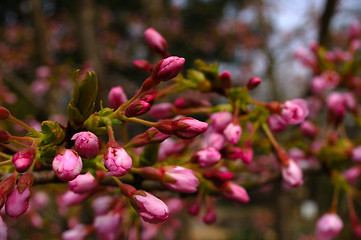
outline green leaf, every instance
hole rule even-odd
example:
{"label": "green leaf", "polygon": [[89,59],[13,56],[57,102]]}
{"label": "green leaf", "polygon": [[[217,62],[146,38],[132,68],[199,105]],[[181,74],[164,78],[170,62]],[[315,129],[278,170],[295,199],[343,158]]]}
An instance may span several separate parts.
{"label": "green leaf", "polygon": [[65,132],[58,122],[47,121],[43,121],[41,125],[41,131],[42,135],[41,137],[41,141],[39,145],[42,146],[46,145],[50,145],[55,146],[53,145],[58,145],[64,141],[65,136]]}
{"label": "green leaf", "polygon": [[159,143],[152,143],[154,144],[150,144],[146,145],[143,151],[140,156],[139,161],[140,166],[138,167],[152,166],[157,162],[158,158]]}
{"label": "green leaf", "polygon": [[80,129],[82,127],[83,123],[93,112],[98,91],[98,83],[96,75],[94,72],[87,72],[82,80],[79,85],[77,80],[79,71],[78,69],[74,74],[73,80],[74,84],[73,96],[68,106],[67,112],[69,121],[72,128],[76,130]]}

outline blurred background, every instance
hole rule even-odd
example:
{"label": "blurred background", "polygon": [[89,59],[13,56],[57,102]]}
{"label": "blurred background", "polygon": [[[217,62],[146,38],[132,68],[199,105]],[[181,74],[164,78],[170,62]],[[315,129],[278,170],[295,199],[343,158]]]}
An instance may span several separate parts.
{"label": "blurred background", "polygon": [[[346,46],[346,40],[350,26],[360,25],[361,13],[361,1],[357,0],[195,0],[110,0],[106,1],[86,0],[1,0],[0,5],[0,104],[5,106],[16,116],[36,126],[41,121],[49,119],[64,122],[67,105],[71,97],[73,84],[71,79],[74,69],[95,70],[99,79],[99,99],[103,99],[103,105],[108,107],[107,94],[111,87],[121,84],[130,98],[147,76],[136,70],[132,63],[135,59],[146,59],[154,63],[160,60],[147,46],[143,36],[144,30],[152,26],[167,39],[170,54],[186,58],[185,68],[192,67],[195,59],[200,58],[208,62],[220,62],[220,71],[227,70],[231,73],[234,86],[243,85],[251,76],[258,75],[263,81],[261,86],[254,92],[256,99],[263,101],[274,100],[284,100],[306,95],[312,72],[295,60],[295,53],[308,49],[311,42],[316,41],[330,49]],[[284,240],[299,239],[313,239],[314,224],[319,212],[325,212],[329,203],[331,189],[326,179],[314,176],[319,183],[311,188],[304,187],[290,191],[279,191],[282,186],[267,186],[260,192],[251,192],[251,203],[246,206],[238,206],[221,203],[217,224],[208,227],[199,221],[184,216],[179,238],[198,239],[280,239]],[[57,239],[62,230],[60,226],[44,225],[48,227],[34,231],[38,239]],[[35,239],[24,233],[13,233],[10,239]],[[63,224],[54,212],[50,220]],[[56,191],[56,186],[49,186],[49,192]],[[348,234],[339,239],[353,239]],[[29,224],[25,221],[16,227]]]}

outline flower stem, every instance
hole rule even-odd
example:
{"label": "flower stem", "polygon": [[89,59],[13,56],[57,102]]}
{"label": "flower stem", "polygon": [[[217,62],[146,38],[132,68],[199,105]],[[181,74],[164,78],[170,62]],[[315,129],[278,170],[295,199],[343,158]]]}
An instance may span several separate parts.
{"label": "flower stem", "polygon": [[15,123],[21,126],[38,137],[40,137],[43,135],[35,129],[31,127],[22,121],[16,118],[11,115],[10,115],[8,119],[14,123]]}
{"label": "flower stem", "polygon": [[7,159],[12,158],[12,156],[2,152],[0,152],[0,157],[6,158]]}
{"label": "flower stem", "polygon": [[0,166],[7,165],[7,164],[11,164],[12,163],[12,159],[7,159],[9,160],[2,161],[0,162]]}
{"label": "flower stem", "polygon": [[20,141],[24,141],[33,142],[35,139],[31,137],[24,137],[14,136],[10,136],[10,139]]}
{"label": "flower stem", "polygon": [[266,124],[267,123],[262,123],[261,126],[264,132],[271,143],[272,145],[276,150],[279,149],[279,145],[277,141],[272,133]]}
{"label": "flower stem", "polygon": [[339,196],[339,189],[336,185],[333,195],[332,202],[330,210],[330,212],[335,213],[333,212],[337,212],[337,208]]}
{"label": "flower stem", "polygon": [[132,118],[128,118],[124,116],[123,117],[122,116],[123,120],[130,121],[142,124],[147,126],[154,127],[155,127],[157,123],[152,122],[145,120],[133,117]]}

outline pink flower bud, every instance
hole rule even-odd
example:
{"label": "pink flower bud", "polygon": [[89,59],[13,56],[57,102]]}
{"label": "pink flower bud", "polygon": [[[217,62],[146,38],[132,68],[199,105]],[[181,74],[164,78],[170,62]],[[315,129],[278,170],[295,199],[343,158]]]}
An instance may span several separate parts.
{"label": "pink flower bud", "polygon": [[154,68],[152,74],[152,78],[158,80],[163,81],[167,81],[177,76],[180,72],[185,62],[185,60],[186,59],[175,56],[171,56],[171,57],[166,58],[157,63],[157,64]]}
{"label": "pink flower bud", "polygon": [[315,61],[317,61],[314,56],[309,52],[306,50],[302,48],[297,48],[294,54],[295,58],[299,60],[303,65],[311,67],[315,67],[317,62]]}
{"label": "pink flower bud", "polygon": [[0,143],[9,143],[11,135],[7,132],[8,131],[2,130],[0,128]]}
{"label": "pink flower bud", "polygon": [[74,145],[75,149],[79,155],[84,156],[89,159],[93,158],[98,154],[99,150],[99,144],[97,136],[91,132],[87,131],[83,131],[85,132],[81,132],[74,134],[71,140],[75,140],[75,141]]}
{"label": "pink flower bud", "polygon": [[54,171],[56,175],[60,180],[65,181],[70,181],[76,178],[80,173],[82,169],[82,161],[81,159],[75,151],[67,149],[63,149],[54,159],[52,165]]}
{"label": "pink flower bud", "polygon": [[66,231],[62,233],[62,240],[81,240],[85,239],[85,238],[89,233],[89,231],[87,227],[86,226],[82,224],[78,224],[73,228]]}
{"label": "pink flower bud", "polygon": [[124,175],[128,173],[132,166],[132,159],[124,149],[120,147],[116,147],[108,146],[104,154],[104,158],[103,159],[105,167],[108,169],[108,173],[109,175],[119,177]]}
{"label": "pink flower bud", "polygon": [[218,112],[211,115],[210,120],[211,118],[211,124],[214,129],[219,132],[223,132],[223,131],[232,120],[233,118],[231,113],[227,111],[221,111],[223,112]]}
{"label": "pink flower bud", "polygon": [[167,205],[162,201],[151,194],[141,190],[138,190],[131,198],[131,203],[134,208],[142,218],[145,221],[151,223],[155,223],[153,224],[159,223],[167,219],[169,214],[169,211]]}
{"label": "pink flower bud", "polygon": [[154,105],[153,105],[149,113],[152,118],[157,119],[157,120],[170,118],[173,114],[173,105],[170,103],[162,103]]}
{"label": "pink flower bud", "polygon": [[68,182],[69,189],[74,192],[77,193],[84,193],[90,191],[95,188],[98,184],[97,178],[96,180],[91,173],[87,172],[87,173],[82,175],[78,175],[74,180]]}
{"label": "pink flower bud", "polygon": [[141,59],[133,61],[133,66],[134,66],[139,70],[147,73],[150,74],[152,73],[153,65],[146,60]]}
{"label": "pink flower bud", "polygon": [[158,153],[158,160],[161,161],[165,160],[166,159],[172,155],[178,153],[185,147],[183,143],[179,141],[174,140],[174,139],[169,138],[160,144],[160,145]]}
{"label": "pink flower bud", "polygon": [[224,147],[226,143],[223,134],[222,134],[215,132],[208,133],[208,130],[204,139],[205,144],[207,147],[211,147],[219,151]]}
{"label": "pink flower bud", "polygon": [[240,125],[237,125],[233,123],[229,123],[225,129],[224,129],[223,133],[225,137],[228,141],[230,143],[234,145],[238,143],[242,134],[242,129]]}
{"label": "pink flower bud", "polygon": [[310,121],[305,121],[301,124],[300,128],[302,135],[307,137],[314,138],[316,137],[319,131],[319,130],[315,124]]}
{"label": "pink flower bud", "polygon": [[159,32],[158,32],[153,28],[148,28],[144,33],[145,40],[153,51],[163,56],[165,56],[168,54],[167,51],[167,42]]}
{"label": "pink flower bud", "polygon": [[47,66],[41,66],[37,68],[36,71],[36,76],[39,78],[46,78],[50,76],[50,68]]}
{"label": "pink flower bud", "polygon": [[308,110],[306,101],[302,99],[295,99],[287,101],[282,105],[282,110],[281,115],[282,117],[288,124],[293,125],[298,124],[305,120],[308,114]]}
{"label": "pink flower bud", "polygon": [[226,89],[230,88],[231,86],[231,82],[232,82],[230,74],[228,71],[223,71],[219,76],[220,86],[221,88]]}
{"label": "pink flower bud", "polygon": [[197,202],[193,203],[193,204],[189,206],[188,210],[189,214],[193,215],[194,216],[198,215],[199,211],[200,211],[200,207],[201,207],[199,202]]}
{"label": "pink flower bud", "polygon": [[248,195],[246,190],[241,186],[233,182],[229,181],[226,182],[222,184],[221,191],[222,195],[227,199],[240,203],[248,203],[250,199]]}
{"label": "pink flower bud", "polygon": [[173,130],[173,134],[180,138],[187,139],[189,139],[193,138],[206,131],[208,127],[208,124],[189,117],[185,117],[187,118],[183,118],[176,120],[175,121],[175,126]]}
{"label": "pink flower bud", "polygon": [[0,183],[0,209],[2,208],[5,203],[7,196],[12,192],[15,187],[15,183],[16,179],[15,180],[15,175],[10,175],[12,176],[8,177],[2,181]]}
{"label": "pink flower bud", "polygon": [[196,155],[194,160],[198,162],[201,167],[208,167],[212,166],[216,164],[221,161],[222,156],[218,151],[211,147],[209,147],[202,150],[197,151]]}
{"label": "pink flower bud", "polygon": [[320,94],[324,92],[325,90],[329,88],[327,81],[323,76],[314,76],[311,82],[311,89],[314,94]]}
{"label": "pink flower bud", "polygon": [[165,186],[171,190],[179,192],[188,193],[193,193],[197,191],[197,188],[199,184],[199,182],[193,171],[189,169],[178,166],[167,166],[160,169],[165,172],[162,178],[162,181]]}
{"label": "pink flower bud", "polygon": [[112,202],[113,203],[115,199],[113,197],[106,195],[105,196],[101,196],[96,198],[92,203],[91,205],[96,215],[103,215],[107,213],[112,206]]}
{"label": "pink flower bud", "polygon": [[351,158],[352,156],[352,160],[356,162],[361,162],[361,146],[356,146],[358,147],[353,148]]}
{"label": "pink flower bud", "polygon": [[179,98],[174,102],[174,106],[177,108],[181,109],[193,107],[207,106],[211,106],[210,105],[209,101],[204,99],[186,98]]}
{"label": "pink flower bud", "polygon": [[333,213],[329,213],[325,214],[317,221],[316,226],[316,236],[321,240],[329,240],[338,236],[341,231],[343,227],[343,223],[341,219],[337,214]]}
{"label": "pink flower bud", "polygon": [[0,120],[4,120],[8,119],[8,118],[10,115],[9,111],[5,108],[0,106]]}
{"label": "pink flower bud", "polygon": [[8,216],[15,218],[20,216],[24,214],[27,210],[29,206],[30,191],[28,187],[26,188],[21,192],[18,187],[17,185],[14,190],[12,192],[8,197],[5,204],[5,209]]}
{"label": "pink flower bud", "polygon": [[104,215],[96,216],[94,220],[94,226],[96,233],[97,231],[98,239],[101,240],[113,240],[118,239],[120,231],[121,214],[118,212],[112,211]]}
{"label": "pink flower bud", "polygon": [[210,171],[204,171],[203,174],[204,177],[213,181],[214,182],[220,183],[231,180],[234,176],[234,174],[230,172],[229,171],[226,167],[217,167],[219,168],[215,168],[208,170]]}
{"label": "pink flower bud", "polygon": [[28,170],[28,168],[32,165],[36,152],[33,148],[25,148],[13,155],[12,161],[14,165],[17,172],[22,173]]}
{"label": "pink flower bud", "polygon": [[252,77],[247,83],[247,88],[248,90],[252,90],[258,87],[258,85],[263,81],[260,78],[256,77]]}
{"label": "pink flower bud", "polygon": [[289,159],[287,164],[289,165],[287,166],[282,165],[282,175],[284,182],[291,186],[291,187],[295,187],[299,186],[303,184],[303,174],[301,169],[297,163],[292,159]]}
{"label": "pink flower bud", "polygon": [[286,122],[280,115],[276,114],[272,114],[268,117],[267,122],[269,127],[271,131],[275,133],[279,133],[286,129],[287,128],[287,124]]}
{"label": "pink flower bud", "polygon": [[123,90],[123,88],[119,86],[115,87],[113,87],[110,91],[108,95],[108,98],[109,106],[114,109],[118,109],[118,107],[127,101],[127,97]]}
{"label": "pink flower bud", "polygon": [[329,94],[326,100],[328,109],[336,116],[340,117],[342,118],[346,113],[346,108],[343,94],[338,92],[333,92]]}
{"label": "pink flower bud", "polygon": [[246,148],[242,150],[242,154],[241,158],[244,163],[249,164],[252,162],[253,158],[253,150],[250,148]]}
{"label": "pink flower bud", "polygon": [[346,93],[343,93],[344,103],[348,110],[353,111],[355,111],[357,108],[357,103],[355,99],[355,98],[352,93],[348,92],[344,92]]}
{"label": "pink flower bud", "polygon": [[72,191],[69,190],[62,195],[59,203],[63,206],[73,206],[78,204],[84,201],[89,195],[88,193],[76,193]]}
{"label": "pink flower bud", "polygon": [[361,174],[361,170],[359,166],[353,166],[342,173],[343,176],[349,183],[354,184],[360,175]]}
{"label": "pink flower bud", "polygon": [[7,240],[7,229],[8,231],[7,227],[6,223],[5,223],[3,218],[0,214],[0,240]]}
{"label": "pink flower bud", "polygon": [[125,116],[130,118],[131,117],[135,117],[143,114],[147,112],[151,109],[151,104],[143,100],[139,99],[138,99],[130,105],[125,109],[124,114]]}
{"label": "pink flower bud", "polygon": [[213,224],[216,220],[217,218],[215,209],[213,207],[209,207],[211,208],[208,208],[206,213],[204,217],[203,218],[203,222],[207,224]]}
{"label": "pink flower bud", "polygon": [[222,154],[225,158],[230,159],[236,160],[237,159],[241,159],[243,156],[243,152],[241,148],[235,146],[229,145],[222,149]]}

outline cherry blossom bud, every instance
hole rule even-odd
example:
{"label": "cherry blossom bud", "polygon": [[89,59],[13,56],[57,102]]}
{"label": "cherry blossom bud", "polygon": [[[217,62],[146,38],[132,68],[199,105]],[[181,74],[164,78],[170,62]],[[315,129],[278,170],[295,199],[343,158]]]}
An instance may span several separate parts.
{"label": "cherry blossom bud", "polygon": [[124,114],[125,116],[130,118],[131,117],[135,117],[143,114],[147,112],[151,109],[151,104],[143,100],[139,99],[138,99],[130,105],[125,109]]}
{"label": "cherry blossom bud", "polygon": [[343,176],[349,183],[354,184],[359,176],[360,176],[361,172],[361,170],[359,166],[353,166],[342,173]]}
{"label": "cherry blossom bud", "polygon": [[215,132],[208,133],[208,130],[207,133],[204,139],[205,144],[207,147],[211,147],[219,151],[224,147],[226,143],[223,134],[222,134]]}
{"label": "cherry blossom bud", "polygon": [[118,107],[127,101],[127,97],[123,90],[124,89],[120,86],[116,86],[118,87],[113,87],[110,91],[108,95],[108,98],[109,106],[114,109],[118,109]]}
{"label": "cherry blossom bud", "polygon": [[0,183],[0,209],[2,208],[5,202],[7,196],[12,192],[15,187],[15,182],[16,180],[14,175],[10,175],[12,176],[8,177],[2,181]]}
{"label": "cherry blossom bud", "polygon": [[154,105],[153,105],[149,113],[152,118],[157,119],[157,120],[170,118],[173,114],[173,105],[170,103],[162,103]]}
{"label": "cherry blossom bud", "polygon": [[220,86],[221,88],[226,89],[230,88],[231,86],[231,81],[232,83],[230,73],[227,71],[223,71],[219,76]]}
{"label": "cherry blossom bud", "polygon": [[4,120],[8,119],[8,118],[10,115],[9,111],[5,108],[0,106],[0,120]]}
{"label": "cherry blossom bud", "polygon": [[356,37],[356,39],[360,37],[361,35],[361,23],[357,20],[355,21],[353,21],[349,26],[348,32],[350,40],[351,39],[355,39]]}
{"label": "cherry blossom bud", "polygon": [[223,132],[223,131],[231,121],[232,121],[233,117],[231,113],[227,111],[221,111],[223,112],[218,112],[211,115],[210,120],[211,118],[211,124],[214,129],[219,132]]}
{"label": "cherry blossom bud", "polygon": [[79,155],[84,156],[89,159],[93,158],[98,154],[99,150],[99,142],[97,136],[91,132],[87,131],[85,131],[74,134],[71,140],[75,140],[75,141],[74,145],[75,149]]}
{"label": "cherry blossom bud", "polygon": [[252,162],[253,156],[253,150],[250,148],[246,148],[242,150],[242,154],[241,158],[244,163],[248,164]]}
{"label": "cherry blossom bud", "polygon": [[338,236],[341,231],[343,227],[343,223],[341,219],[337,214],[333,213],[329,213],[325,214],[317,221],[316,226],[316,236],[321,240],[329,240]]}
{"label": "cherry blossom bud", "polygon": [[178,98],[174,103],[174,107],[181,109],[193,107],[210,106],[210,105],[209,101],[204,99],[186,98]]}
{"label": "cherry blossom bud", "polygon": [[343,94],[338,92],[333,92],[329,94],[326,100],[328,109],[336,116],[340,117],[342,118],[346,113],[346,108]]}
{"label": "cherry blossom bud", "polygon": [[146,145],[150,143],[159,143],[170,137],[171,135],[166,134],[159,132],[156,128],[152,127],[145,132],[136,136],[130,141],[130,145],[135,148],[140,147]]}
{"label": "cherry blossom bud", "polygon": [[151,223],[155,223],[153,224],[159,223],[167,219],[169,214],[169,211],[167,205],[162,201],[151,194],[147,192],[140,190],[139,190],[132,196],[131,197],[131,203],[134,208],[142,218],[145,221]]}
{"label": "cherry blossom bud", "polygon": [[217,167],[219,168],[215,168],[208,171],[204,171],[203,174],[203,176],[208,179],[210,179],[215,182],[220,182],[220,183],[231,180],[234,176],[234,174],[230,172],[229,171],[226,167]]}
{"label": "cherry blossom bud", "polygon": [[151,49],[155,52],[163,56],[165,56],[168,54],[167,51],[167,42],[159,32],[158,32],[153,28],[149,28],[144,32],[144,36],[146,41]]}
{"label": "cherry blossom bud", "polygon": [[213,207],[209,207],[211,208],[208,208],[204,217],[203,218],[203,222],[207,224],[213,224],[216,220],[217,218],[215,209]]}
{"label": "cherry blossom bud", "polygon": [[352,93],[348,92],[344,92],[346,93],[343,93],[344,103],[348,110],[353,111],[355,111],[357,108],[357,103],[355,99],[355,98]]}
{"label": "cherry blossom bud", "polygon": [[91,173],[87,172],[87,173],[82,175],[78,175],[74,180],[68,182],[69,189],[74,192],[77,193],[84,193],[90,191],[95,188],[98,184],[98,182],[97,180]]}
{"label": "cherry blossom bud", "polygon": [[80,173],[82,169],[82,161],[81,159],[75,151],[68,149],[62,149],[58,155],[54,158],[52,165],[54,171],[56,175],[60,180],[65,181],[70,181],[76,178]]}
{"label": "cherry blossom bud", "polygon": [[247,88],[248,90],[252,90],[258,87],[258,85],[263,81],[260,78],[256,77],[252,77],[247,83]]}
{"label": "cherry blossom bud", "polygon": [[199,182],[193,171],[189,169],[178,166],[168,166],[161,168],[161,169],[164,173],[162,177],[162,181],[165,186],[171,190],[179,192],[188,193],[193,193],[197,191],[197,188],[199,184]]}
{"label": "cherry blossom bud", "polygon": [[223,133],[225,137],[228,141],[230,143],[234,145],[238,143],[242,134],[242,129],[240,125],[237,125],[233,123],[229,123],[225,129],[224,129]]}
{"label": "cherry blossom bud", "polygon": [[185,62],[185,60],[186,59],[175,56],[171,56],[171,57],[166,58],[157,63],[157,64],[154,68],[152,74],[152,78],[156,81],[167,81],[177,76],[180,72]]}
{"label": "cherry blossom bud", "polygon": [[319,130],[315,124],[310,121],[304,121],[303,123],[302,121],[300,128],[302,135],[308,137],[312,138],[312,139],[316,137],[319,131]]}
{"label": "cherry blossom bud", "polygon": [[227,199],[240,203],[248,203],[250,199],[246,190],[241,186],[233,182],[229,181],[226,182],[222,184],[221,191],[222,195]]}
{"label": "cherry blossom bud", "polygon": [[112,202],[113,203],[115,199],[113,197],[106,195],[98,197],[92,202],[92,204],[91,205],[96,215],[103,215],[107,213],[112,206]]}
{"label": "cherry blossom bud", "polygon": [[7,132],[8,131],[2,130],[0,128],[0,143],[9,143],[11,135]]}
{"label": "cherry blossom bud", "polygon": [[12,161],[14,165],[17,172],[22,173],[28,170],[28,168],[32,165],[36,152],[33,148],[25,148],[13,155]]}
{"label": "cherry blossom bud", "polygon": [[208,167],[212,166],[216,164],[221,161],[222,156],[218,151],[211,147],[209,147],[202,150],[197,151],[196,155],[195,156],[192,160],[198,162],[201,167]]}
{"label": "cherry blossom bud", "polygon": [[146,60],[141,59],[133,61],[133,66],[134,66],[139,70],[147,73],[150,74],[152,73],[153,65],[149,62]]}
{"label": "cherry blossom bud", "polygon": [[69,190],[62,195],[59,203],[64,206],[73,206],[78,204],[84,201],[89,195],[88,193],[76,193],[72,191]]}
{"label": "cherry blossom bud", "polygon": [[183,142],[174,140],[174,139],[169,138],[160,144],[160,145],[158,153],[158,160],[161,161],[162,161],[166,159],[172,155],[179,153],[185,146]]}
{"label": "cherry blossom bud", "polygon": [[112,211],[104,215],[96,216],[94,220],[94,225],[96,233],[97,231],[98,239],[101,240],[114,240],[118,239],[120,231],[120,227],[119,229],[121,219],[121,215],[120,213],[115,211]]}
{"label": "cherry blossom bud", "polygon": [[199,202],[197,202],[193,203],[193,204],[189,206],[188,210],[189,214],[193,215],[194,216],[198,215],[199,211],[200,211],[200,207],[201,207]]}
{"label": "cherry blossom bud", "polygon": [[39,78],[46,78],[50,76],[51,72],[49,67],[47,66],[39,66],[36,70],[36,76]]}
{"label": "cherry blossom bud", "polygon": [[353,148],[351,158],[352,156],[352,160],[356,162],[361,162],[361,146],[356,146],[358,147]]}
{"label": "cherry blossom bud", "polygon": [[193,138],[206,131],[208,127],[208,124],[189,117],[185,117],[187,118],[183,118],[176,120],[175,121],[175,126],[173,130],[173,134],[180,138],[187,139],[189,139]]}
{"label": "cherry blossom bud", "polygon": [[29,188],[25,188],[22,192],[19,189],[17,185],[15,188],[8,197],[5,204],[5,209],[8,216],[15,218],[20,216],[24,214],[27,210],[29,206],[30,191]]}
{"label": "cherry blossom bud", "polygon": [[124,175],[128,173],[132,166],[132,159],[129,155],[123,148],[119,147],[115,146],[117,145],[112,146],[112,144],[108,144],[108,146],[104,154],[103,160],[105,166],[108,170],[108,174],[112,176],[119,177]]}
{"label": "cherry blossom bud", "polygon": [[303,184],[303,174],[301,169],[297,163],[292,159],[289,159],[287,165],[288,166],[282,165],[282,175],[284,182],[291,186],[291,187],[295,187],[299,186]]}
{"label": "cherry blossom bud", "polygon": [[241,159],[243,156],[243,150],[240,148],[235,146],[229,145],[222,149],[222,154],[225,158],[230,159],[236,160],[237,159]]}
{"label": "cherry blossom bud", "polygon": [[311,82],[311,89],[314,94],[320,94],[324,92],[325,90],[329,88],[329,86],[327,80],[322,76],[314,76]]}
{"label": "cherry blossom bud", "polygon": [[8,231],[6,223],[5,223],[3,218],[0,214],[0,240],[5,240],[9,239],[7,237],[8,233],[7,235],[7,229]]}
{"label": "cherry blossom bud", "polygon": [[282,105],[282,110],[281,115],[282,117],[288,124],[293,125],[298,124],[305,120],[308,114],[308,109],[306,101],[302,99],[294,99],[285,102]]}
{"label": "cherry blossom bud", "polygon": [[82,224],[79,224],[77,225],[71,229],[68,230],[62,233],[62,240],[81,240],[85,239],[85,238],[89,233],[90,232],[88,227]]}

